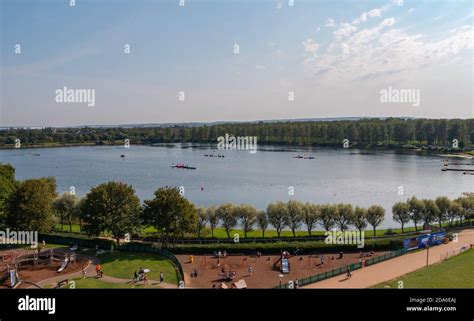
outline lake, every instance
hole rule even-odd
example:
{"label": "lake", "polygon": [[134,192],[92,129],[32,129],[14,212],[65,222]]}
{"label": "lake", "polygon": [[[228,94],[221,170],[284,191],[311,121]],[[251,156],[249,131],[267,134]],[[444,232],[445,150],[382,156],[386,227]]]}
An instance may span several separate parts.
{"label": "lake", "polygon": [[[66,192],[74,185],[77,196],[84,196],[94,185],[113,180],[127,182],[133,186],[141,200],[151,198],[158,187],[167,185],[184,187],[185,196],[197,205],[208,206],[226,202],[251,204],[260,209],[265,209],[268,203],[279,200],[286,201],[292,199],[317,203],[347,203],[366,207],[373,204],[382,205],[386,210],[386,217],[381,227],[400,227],[392,220],[391,207],[395,202],[404,201],[413,195],[419,198],[433,198],[442,194],[454,199],[464,192],[473,192],[474,176],[464,175],[460,172],[441,172],[443,158],[436,156],[422,156],[411,153],[399,153],[392,151],[371,151],[348,149],[302,148],[259,146],[256,154],[243,150],[216,150],[215,146],[205,145],[176,144],[163,146],[132,146],[128,148],[120,146],[76,147],[0,150],[0,162],[15,165],[17,179],[22,179],[52,176],[56,177],[59,194]],[[173,163],[184,163],[198,168],[193,170],[169,167]],[[314,156],[314,159],[294,159],[297,154]],[[205,154],[224,154],[226,158],[204,157]],[[403,189],[403,195],[399,195],[400,185]],[[289,195],[292,186],[295,195]]]}

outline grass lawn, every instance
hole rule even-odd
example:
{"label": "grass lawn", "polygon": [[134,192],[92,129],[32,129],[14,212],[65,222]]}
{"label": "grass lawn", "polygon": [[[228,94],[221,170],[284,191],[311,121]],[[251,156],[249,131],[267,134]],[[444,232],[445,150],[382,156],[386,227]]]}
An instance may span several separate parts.
{"label": "grass lawn", "polygon": [[[156,229],[152,227],[144,227],[140,235],[144,237],[151,236],[156,236]],[[214,229],[214,238],[227,238],[227,234],[224,228],[219,227]],[[247,233],[247,237],[252,238],[258,237],[258,238],[262,237],[262,232],[255,227],[255,230]],[[230,229],[230,235],[232,239],[237,232],[242,239],[245,235],[241,229]],[[276,230],[269,229],[265,231],[265,237],[271,238],[274,237],[278,237]],[[210,228],[206,228],[201,234],[201,238],[211,238],[211,232]],[[292,237],[293,235],[292,230],[285,230],[281,232],[281,237]],[[309,235],[306,230],[296,231],[296,237],[306,237]],[[80,233],[79,224],[72,224],[72,233]],[[383,236],[387,231],[387,229],[376,229],[376,236]],[[373,237],[374,234],[372,229],[367,229],[365,232],[365,237]],[[403,232],[415,232],[415,227],[405,227]],[[401,228],[392,228],[390,232],[397,234],[401,234]],[[324,231],[313,231],[311,235],[324,235]],[[69,226],[64,224],[62,231],[69,234]],[[61,231],[61,224],[55,224],[53,228],[57,231]],[[422,228],[421,224],[418,225],[418,230],[419,232]],[[110,233],[103,233],[103,236],[110,236]],[[450,225],[447,223],[442,223],[443,227]],[[192,235],[192,237],[196,237],[196,235]],[[74,237],[78,235],[71,235]],[[437,223],[433,224],[437,226]],[[474,221],[472,218],[471,221]]]}
{"label": "grass lawn", "polygon": [[164,282],[172,284],[178,284],[178,274],[173,264],[168,260],[162,257],[148,253],[135,253],[114,251],[113,253],[105,253],[98,256],[101,261],[101,265],[103,269],[104,274],[114,277],[126,279],[132,279],[135,271],[138,271],[139,267],[152,270],[148,275],[149,280],[159,280],[160,271],[164,273]]}
{"label": "grass lawn", "polygon": [[459,255],[437,264],[419,270],[408,274],[400,278],[374,286],[377,288],[384,288],[387,284],[391,288],[398,288],[398,281],[403,281],[403,288],[474,288],[474,250],[471,249]]}

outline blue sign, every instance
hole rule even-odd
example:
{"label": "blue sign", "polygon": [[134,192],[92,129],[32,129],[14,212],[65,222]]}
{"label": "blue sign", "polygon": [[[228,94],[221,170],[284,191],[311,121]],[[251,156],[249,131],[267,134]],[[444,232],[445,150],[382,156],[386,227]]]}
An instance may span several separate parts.
{"label": "blue sign", "polygon": [[422,235],[414,238],[406,239],[403,242],[404,247],[408,250],[411,250],[420,248],[424,248],[428,246],[432,246],[442,244],[446,236],[446,232],[442,231],[443,232],[437,232],[429,234]]}

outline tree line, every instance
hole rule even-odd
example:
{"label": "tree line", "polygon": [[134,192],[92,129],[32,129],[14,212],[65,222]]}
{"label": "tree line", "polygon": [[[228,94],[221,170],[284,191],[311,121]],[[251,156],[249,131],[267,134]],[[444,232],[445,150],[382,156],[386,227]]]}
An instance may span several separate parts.
{"label": "tree line", "polygon": [[142,127],[126,128],[122,127],[108,128],[94,128],[90,127],[76,128],[10,129],[0,131],[0,146],[13,147],[17,138],[23,146],[49,144],[79,144],[88,143],[100,145],[105,144],[112,144],[129,139],[132,144],[183,143],[216,143],[217,138],[226,134],[237,136],[257,136],[259,144],[275,144],[309,146],[342,146],[342,141],[348,138],[350,146],[359,147],[371,147],[410,148],[426,146],[431,146],[448,149],[453,148],[453,140],[456,140],[459,148],[473,147],[474,141],[474,119],[434,119],[369,118],[357,120],[322,121],[288,121],[214,124],[194,126],[190,125],[175,125],[155,127]]}
{"label": "tree line", "polygon": [[[265,211],[260,211],[248,204],[236,205],[229,203],[207,207],[197,207],[180,194],[180,189],[168,186],[158,188],[154,193],[154,197],[141,203],[132,186],[121,182],[107,182],[94,187],[81,199],[69,193],[58,195],[56,191],[56,181],[53,177],[16,181],[14,168],[9,165],[0,165],[0,224],[13,229],[27,231],[31,230],[46,233],[51,231],[54,221],[58,221],[62,226],[68,225],[71,232],[73,224],[79,223],[81,231],[91,236],[98,236],[105,232],[109,233],[118,241],[127,235],[136,236],[143,227],[150,226],[155,228],[165,243],[190,235],[200,237],[204,228],[209,227],[213,238],[215,228],[220,227],[224,228],[229,238],[232,229],[239,224],[245,236],[256,227],[261,230],[263,238],[269,226],[273,226],[279,237],[285,228],[289,228],[295,237],[297,232],[304,224],[310,236],[315,228],[319,225],[327,231],[336,228],[343,231],[352,226],[361,232],[370,225],[376,235],[376,229],[384,219],[385,209],[379,205],[373,205],[367,208],[345,204],[322,204],[304,203],[294,200],[270,203]],[[422,200],[413,197],[407,201],[394,204],[392,211],[394,220],[401,224],[402,230],[407,223],[414,222],[416,230],[421,222],[428,224],[433,222],[453,224],[455,220],[463,220],[472,215],[474,208],[474,197],[463,197],[453,200],[441,196],[433,200],[426,199]]]}

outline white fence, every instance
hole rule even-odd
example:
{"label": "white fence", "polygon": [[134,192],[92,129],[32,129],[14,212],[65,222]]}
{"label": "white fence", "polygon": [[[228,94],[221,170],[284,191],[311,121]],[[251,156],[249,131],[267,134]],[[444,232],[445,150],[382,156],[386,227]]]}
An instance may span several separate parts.
{"label": "white fence", "polygon": [[472,246],[472,244],[466,244],[461,247],[441,254],[440,256],[440,260],[442,261],[450,258],[454,256],[458,255],[471,248]]}

